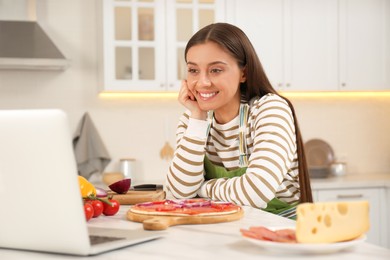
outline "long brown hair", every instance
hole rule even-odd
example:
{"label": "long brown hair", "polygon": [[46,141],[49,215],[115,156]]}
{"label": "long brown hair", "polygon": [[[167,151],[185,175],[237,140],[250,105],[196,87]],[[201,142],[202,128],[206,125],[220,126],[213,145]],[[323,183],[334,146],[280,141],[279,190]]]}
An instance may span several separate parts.
{"label": "long brown hair", "polygon": [[257,54],[252,44],[244,32],[239,28],[233,25],[226,23],[215,23],[207,26],[195,33],[189,41],[185,49],[185,60],[188,51],[192,46],[205,43],[211,41],[216,43],[229,52],[237,61],[239,67],[245,69],[246,73],[246,81],[240,84],[241,98],[243,101],[248,102],[254,97],[261,97],[267,94],[272,93],[280,96],[287,102],[291,109],[293,114],[296,136],[298,158],[300,193],[300,202],[313,202],[312,193],[305,155],[303,143],[295,111],[291,102],[286,98],[277,93],[270,83]]}

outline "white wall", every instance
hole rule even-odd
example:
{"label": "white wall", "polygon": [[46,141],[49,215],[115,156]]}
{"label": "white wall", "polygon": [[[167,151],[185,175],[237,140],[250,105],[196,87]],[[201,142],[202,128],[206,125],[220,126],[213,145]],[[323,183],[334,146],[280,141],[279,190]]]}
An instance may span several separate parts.
{"label": "white wall", "polygon": [[336,157],[342,158],[346,158],[348,165],[348,170],[351,174],[390,173],[390,96],[382,97],[365,97],[361,98],[353,97],[297,99],[293,100],[299,117],[302,131],[305,140],[313,138],[320,138],[326,140],[333,148]]}
{"label": "white wall", "polygon": [[[67,1],[51,0],[38,0],[41,6],[38,18],[51,37],[71,61],[71,67],[62,72],[44,71],[20,71],[0,70],[0,109],[23,108],[62,108],[69,114],[71,128],[73,132],[85,111],[89,112],[113,159],[106,171],[119,171],[119,158],[130,157],[137,159],[136,172],[140,181],[148,181],[163,180],[169,163],[159,157],[159,152],[167,139],[173,147],[175,127],[177,120],[183,109],[174,98],[146,98],[103,99],[98,97],[98,35],[97,0],[71,0]],[[298,114],[303,135],[306,140],[313,138],[322,138],[330,143],[336,154],[346,157],[350,174],[390,173],[390,98],[292,98]]]}

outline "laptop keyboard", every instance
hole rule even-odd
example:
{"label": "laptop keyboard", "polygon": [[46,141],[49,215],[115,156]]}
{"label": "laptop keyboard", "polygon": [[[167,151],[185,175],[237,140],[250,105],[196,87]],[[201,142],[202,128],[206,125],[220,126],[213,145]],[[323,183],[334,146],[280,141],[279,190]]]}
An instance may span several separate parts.
{"label": "laptop keyboard", "polygon": [[110,242],[118,240],[122,240],[126,238],[120,237],[116,237],[102,236],[90,235],[90,241],[91,245],[101,244],[103,243]]}

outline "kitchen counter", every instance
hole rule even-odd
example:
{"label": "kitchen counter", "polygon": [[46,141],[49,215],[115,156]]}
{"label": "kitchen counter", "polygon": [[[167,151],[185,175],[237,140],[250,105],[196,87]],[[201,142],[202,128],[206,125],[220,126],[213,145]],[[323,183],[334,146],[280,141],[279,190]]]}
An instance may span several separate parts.
{"label": "kitchen counter", "polygon": [[[242,219],[237,221],[224,223],[203,225],[186,225],[170,227],[168,230],[164,231],[164,237],[156,240],[128,247],[118,250],[92,257],[82,257],[30,252],[12,250],[0,249],[0,259],[15,260],[30,259],[28,260],[63,259],[113,259],[117,260],[126,259],[140,259],[144,260],[153,259],[210,259],[214,258],[227,260],[228,259],[279,259],[286,256],[290,259],[333,259],[338,258],[358,260],[359,259],[390,259],[390,250],[365,242],[350,250],[331,254],[317,255],[296,255],[286,252],[273,252],[267,251],[243,239],[240,234],[240,228],[247,228],[251,226],[284,227],[294,227],[296,222],[260,210],[244,206],[245,214]],[[129,206],[122,206],[120,211],[117,215],[109,217],[103,216],[90,220],[87,224],[91,227],[105,227],[131,230],[140,228],[142,224],[128,221],[124,218]]]}
{"label": "kitchen counter", "polygon": [[362,200],[367,200],[370,204],[370,229],[367,235],[368,239],[368,242],[385,247],[390,249],[390,224],[388,216],[390,212],[389,204],[388,202],[390,198],[390,174],[364,174],[360,175],[356,174],[348,174],[343,176],[320,179],[311,179],[311,183],[313,194],[313,198],[315,202],[326,201]]}
{"label": "kitchen counter", "polygon": [[344,176],[339,176],[335,177],[323,178],[311,179],[311,186],[313,190],[320,189],[330,189],[349,188],[370,187],[374,188],[375,187],[379,187],[390,188],[390,174],[347,174]]}

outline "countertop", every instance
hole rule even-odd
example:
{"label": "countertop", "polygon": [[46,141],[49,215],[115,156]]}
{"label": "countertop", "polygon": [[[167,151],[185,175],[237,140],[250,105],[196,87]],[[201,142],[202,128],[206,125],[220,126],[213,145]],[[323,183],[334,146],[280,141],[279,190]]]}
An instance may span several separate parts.
{"label": "countertop", "polygon": [[351,188],[359,188],[364,187],[368,188],[373,187],[371,188],[377,187],[390,188],[390,174],[381,174],[373,173],[371,174],[347,174],[343,176],[332,177],[324,178],[311,179],[311,185],[313,190],[326,189]]}
{"label": "countertop", "polygon": [[[294,221],[281,217],[256,209],[248,207],[244,207],[245,213],[243,218],[237,221],[224,223],[203,225],[190,225],[174,226],[165,231],[164,237],[159,239],[113,251],[92,257],[82,257],[61,255],[0,249],[0,259],[15,260],[30,259],[28,260],[63,259],[70,259],[74,260],[83,259],[113,259],[117,260],[126,259],[140,259],[144,260],[153,259],[220,259],[226,260],[231,259],[237,260],[238,259],[281,259],[281,257],[292,259],[351,259],[355,260],[362,259],[390,259],[390,250],[365,242],[349,250],[330,254],[316,255],[300,255],[292,254],[288,251],[278,252],[273,252],[265,250],[243,239],[240,234],[240,228],[247,228],[251,226],[284,227],[295,227]],[[91,227],[104,227],[130,230],[141,228],[141,223],[130,222],[124,218],[129,206],[122,206],[120,211],[117,215],[109,217],[103,216],[90,220],[87,224]]]}
{"label": "countertop", "polygon": [[[360,174],[348,173],[343,176],[331,176],[327,178],[311,178],[311,185],[313,189],[329,189],[348,188],[371,187],[379,187],[390,188],[390,172],[388,173],[374,173]],[[152,183],[164,185],[166,184],[165,180],[157,179],[159,180],[145,181],[136,184]],[[107,185],[101,182],[102,181],[96,181],[92,183],[96,186],[103,188],[108,189]]]}

